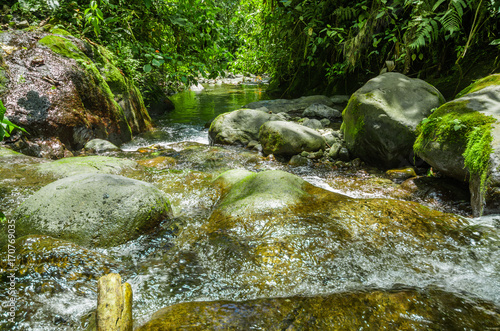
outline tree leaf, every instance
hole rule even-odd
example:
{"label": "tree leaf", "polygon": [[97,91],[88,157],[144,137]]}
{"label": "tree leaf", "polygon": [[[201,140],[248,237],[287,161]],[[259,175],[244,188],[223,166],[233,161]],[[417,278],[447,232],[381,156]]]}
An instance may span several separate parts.
{"label": "tree leaf", "polygon": [[148,73],[152,70],[152,66],[150,64],[146,64],[145,66],[144,64],[143,71],[146,73]]}

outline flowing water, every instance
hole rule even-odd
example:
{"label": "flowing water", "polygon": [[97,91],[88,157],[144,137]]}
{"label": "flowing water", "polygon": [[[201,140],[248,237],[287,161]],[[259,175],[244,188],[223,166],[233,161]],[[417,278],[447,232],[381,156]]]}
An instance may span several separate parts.
{"label": "flowing water", "polygon": [[[500,304],[500,274],[499,239],[500,217],[492,216],[470,220],[466,192],[460,185],[437,179],[438,187],[429,185],[424,190],[415,191],[400,183],[386,178],[383,172],[370,168],[351,167],[339,168],[326,164],[292,167],[266,158],[256,152],[236,147],[209,146],[206,123],[218,115],[264,97],[263,88],[256,86],[219,86],[206,88],[203,92],[184,92],[172,97],[177,109],[158,119],[156,131],[140,135],[122,147],[123,152],[112,155],[136,160],[147,167],[143,170],[133,169],[124,175],[152,183],[166,193],[172,205],[175,218],[173,222],[165,224],[156,232],[111,249],[88,250],[68,243],[58,244],[41,237],[18,244],[24,255],[17,277],[17,289],[20,293],[15,325],[8,324],[6,310],[2,310],[0,328],[19,330],[81,330],[92,324],[92,313],[96,306],[96,283],[100,275],[116,271],[132,286],[134,294],[133,312],[136,326],[144,324],[161,308],[183,302],[224,300],[248,300],[323,295],[349,296],[374,290],[391,291],[402,287],[448,294],[459,297],[469,305],[498,315]],[[426,236],[421,233],[363,223],[363,219],[346,213],[339,215],[340,225],[334,225],[319,212],[319,221],[291,215],[284,224],[263,218],[252,219],[254,230],[264,235],[239,241],[223,232],[207,232],[207,222],[220,196],[211,183],[219,174],[230,169],[245,169],[255,172],[266,170],[282,170],[296,174],[315,186],[353,198],[382,198],[414,201],[434,209],[462,215],[459,234],[445,228],[442,236]],[[26,175],[31,161],[6,165],[2,169],[2,196],[0,200],[7,216],[33,192],[54,179],[47,177],[33,179]],[[352,236],[346,239],[332,228],[350,222]],[[0,300],[5,302],[8,283],[5,273],[1,279]],[[438,221],[431,219],[422,221],[432,228]],[[424,317],[415,315],[408,318],[418,321]]]}

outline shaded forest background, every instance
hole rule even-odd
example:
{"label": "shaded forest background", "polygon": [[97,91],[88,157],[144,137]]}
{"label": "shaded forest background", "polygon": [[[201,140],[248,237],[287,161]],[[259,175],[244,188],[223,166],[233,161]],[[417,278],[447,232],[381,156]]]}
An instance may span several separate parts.
{"label": "shaded forest background", "polygon": [[58,28],[67,30],[74,36],[105,45],[117,55],[119,69],[137,82],[149,103],[165,95],[194,84],[201,77],[209,78],[224,77],[229,72],[247,74],[268,74],[272,77],[268,92],[275,97],[292,97],[311,94],[342,94],[351,93],[371,78],[385,71],[397,71],[412,77],[419,77],[436,85],[448,99],[473,80],[497,71],[499,64],[500,38],[499,34],[500,0],[370,0],[356,1],[334,0],[84,0],[20,0],[6,1],[9,8],[4,7],[3,26],[26,18],[32,29],[41,27],[47,30]]}

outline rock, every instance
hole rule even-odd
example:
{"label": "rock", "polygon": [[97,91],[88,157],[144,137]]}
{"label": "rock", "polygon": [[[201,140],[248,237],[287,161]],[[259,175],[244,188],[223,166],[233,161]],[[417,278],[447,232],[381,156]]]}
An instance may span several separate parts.
{"label": "rock", "polygon": [[[53,238],[48,236],[33,235],[19,238],[11,246],[15,251],[16,311],[31,317],[31,321],[36,320],[37,326],[47,330],[59,330],[62,326],[56,321],[77,321],[88,308],[95,305],[95,292],[98,279],[112,270],[116,272],[122,272],[122,267],[108,256],[95,250],[87,249],[70,242]],[[0,273],[6,276],[12,273],[7,249],[1,249],[0,258]],[[76,325],[70,322],[66,324],[61,328],[79,329]],[[3,318],[0,324],[1,329],[16,329],[9,327],[5,328],[7,320]],[[6,294],[5,279],[0,285]]]}
{"label": "rock", "polygon": [[[151,117],[156,118],[160,117],[174,110],[175,109],[175,105],[174,104],[170,99],[165,96],[165,97],[158,101],[152,104],[148,109],[148,113],[149,113]],[[205,127],[209,129],[209,125]]]}
{"label": "rock", "polygon": [[343,104],[347,104],[350,98],[348,95],[335,95],[331,97],[330,98],[333,104],[338,104],[342,105]]}
{"label": "rock", "polygon": [[[264,171],[252,174],[243,169],[225,172],[218,180],[226,183],[208,220],[196,230],[183,232],[176,240],[179,245],[171,253],[176,259],[186,260],[185,265],[193,265],[189,278],[202,282],[194,284],[178,275],[183,271],[175,268],[165,276],[180,289],[185,284],[190,287],[200,287],[204,280],[216,285],[209,290],[233,288],[244,289],[251,295],[278,296],[303,293],[303,286],[314,286],[320,292],[345,286],[346,278],[351,283],[392,284],[403,275],[415,275],[415,270],[422,270],[412,284],[420,284],[421,279],[434,273],[428,263],[433,264],[435,250],[449,250],[449,259],[463,257],[463,250],[456,246],[467,241],[473,230],[463,230],[466,222],[458,217],[432,210],[416,203],[381,199],[354,199],[312,185],[297,176],[281,171]],[[221,275],[216,281],[206,275]],[[462,267],[469,268],[468,261]],[[464,244],[463,249],[467,250],[468,244]]]}
{"label": "rock", "polygon": [[302,155],[293,155],[289,162],[289,165],[294,166],[307,166],[309,161],[307,157],[303,157]]}
{"label": "rock", "polygon": [[260,110],[248,109],[241,109],[219,115],[212,123],[209,130],[209,139],[212,144],[226,144],[230,145],[235,144],[247,145],[251,140],[258,140],[259,129],[264,123],[272,119],[273,115]]}
{"label": "rock", "polygon": [[16,24],[16,29],[24,29],[29,27],[30,26],[28,21],[26,20],[22,20],[24,21],[18,22]]}
{"label": "rock", "polygon": [[391,169],[386,171],[386,175],[391,179],[404,180],[409,178],[416,177],[417,175],[414,168],[412,167],[405,167],[407,168],[397,169]]}
{"label": "rock", "polygon": [[414,146],[415,152],[435,169],[446,175],[462,181],[469,180],[471,196],[471,203],[474,215],[500,213],[500,172],[497,168],[500,164],[500,130],[497,124],[499,118],[500,102],[496,96],[500,91],[500,74],[485,77],[473,84],[460,93],[458,98],[441,106],[418,127],[418,137]]}
{"label": "rock", "polygon": [[117,146],[106,140],[100,139],[93,139],[91,140],[85,144],[84,149],[87,151],[98,153],[113,151],[118,151],[120,150]]}
{"label": "rock", "polygon": [[286,113],[293,116],[300,116],[306,108],[313,104],[320,104],[328,106],[334,105],[331,99],[325,96],[316,95],[314,96],[308,96],[290,100],[286,99],[264,100],[250,103],[244,106],[244,108],[257,109],[262,107],[266,107],[270,111],[273,113]]}
{"label": "rock", "polygon": [[345,147],[341,147],[339,151],[338,156],[339,159],[344,162],[348,162],[351,159],[350,154],[347,148]]}
{"label": "rock", "polygon": [[177,163],[177,162],[174,158],[170,157],[163,156],[159,156],[151,159],[142,160],[137,162],[139,164],[145,166],[149,168],[154,168],[158,170],[161,170],[173,168]]}
{"label": "rock", "polygon": [[436,329],[472,329],[476,330],[493,329],[500,323],[500,317],[494,304],[486,301],[473,302],[465,300],[459,295],[436,289],[397,288],[389,290],[372,290],[308,296],[298,296],[279,298],[265,298],[243,301],[203,301],[179,303],[162,309],[155,313],[150,321],[136,331],[201,329],[208,330],[311,330],[361,330],[367,327],[372,330],[408,329],[415,330]]}
{"label": "rock", "polygon": [[306,108],[302,114],[303,117],[313,118],[320,119],[327,119],[331,120],[342,117],[342,115],[340,111],[329,107],[324,105],[325,104],[313,104]]}
{"label": "rock", "polygon": [[66,156],[65,150],[72,152],[81,149],[86,142],[94,138],[106,139],[116,145],[129,141],[133,134],[151,129],[151,122],[140,93],[131,80],[127,79],[114,64],[116,60],[110,52],[101,46],[95,46],[74,37],[50,34],[45,32],[10,31],[0,34],[0,42],[7,47],[16,46],[4,58],[4,68],[14,80],[5,81],[0,71],[0,92],[4,84],[2,99],[7,109],[7,115],[12,122],[26,129],[30,133],[25,137],[29,141],[19,146],[23,153],[38,157],[59,158]]}
{"label": "rock", "polygon": [[110,247],[122,244],[143,234],[154,229],[163,221],[172,218],[170,205],[164,194],[151,184],[115,175],[99,174],[82,174],[61,179],[44,187],[29,198],[15,211],[14,218],[16,222],[16,234],[20,236],[35,234],[49,235],[53,237],[67,240],[86,247]]}
{"label": "rock", "polygon": [[438,107],[444,103],[444,99],[438,90],[429,84],[419,79],[411,79],[399,73],[390,72],[378,76],[369,81],[352,95],[348,105],[344,111],[342,128],[347,148],[352,155],[360,158],[367,163],[386,168],[396,168],[408,164],[412,160],[413,144],[416,137],[415,130],[420,121],[431,114],[432,109]]}
{"label": "rock", "polygon": [[278,121],[270,121],[263,124],[260,129],[259,136],[259,140],[263,148],[263,153],[268,154],[290,156],[298,154],[304,151],[316,151],[320,149],[325,149],[326,144],[324,139],[317,131],[292,122]]}
{"label": "rock", "polygon": [[318,159],[322,158],[324,154],[323,150],[320,150],[316,152],[311,152],[307,157],[307,158],[312,159]]}
{"label": "rock", "polygon": [[132,312],[132,289],[129,283],[122,284],[121,278],[119,274],[111,273],[100,278],[98,282],[97,324],[97,331],[119,330],[120,331],[132,331],[133,327]]}
{"label": "rock", "polygon": [[330,125],[331,123],[329,119],[323,118],[325,119],[321,119],[320,122],[321,123],[323,127],[326,127]]}
{"label": "rock", "polygon": [[318,120],[316,119],[312,119],[306,118],[302,123],[303,126],[308,127],[315,130],[322,129],[323,127],[322,123]]}
{"label": "rock", "polygon": [[113,157],[99,156],[89,156],[85,157],[78,157],[66,158],[56,161],[43,163],[35,167],[38,173],[45,175],[49,175],[58,178],[73,176],[79,174],[91,173],[110,174],[119,174],[126,170],[137,168],[137,164],[135,161]]}

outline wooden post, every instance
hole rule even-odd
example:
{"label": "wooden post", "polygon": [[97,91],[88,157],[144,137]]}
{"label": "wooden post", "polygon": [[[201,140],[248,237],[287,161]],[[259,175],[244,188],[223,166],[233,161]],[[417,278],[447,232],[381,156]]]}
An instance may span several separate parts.
{"label": "wooden post", "polygon": [[102,277],[98,281],[98,293],[97,316],[97,331],[132,331],[133,324],[132,313],[132,290],[130,284],[126,283],[122,285],[121,282],[121,275],[111,273]]}

